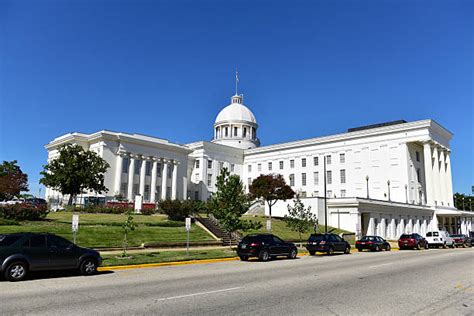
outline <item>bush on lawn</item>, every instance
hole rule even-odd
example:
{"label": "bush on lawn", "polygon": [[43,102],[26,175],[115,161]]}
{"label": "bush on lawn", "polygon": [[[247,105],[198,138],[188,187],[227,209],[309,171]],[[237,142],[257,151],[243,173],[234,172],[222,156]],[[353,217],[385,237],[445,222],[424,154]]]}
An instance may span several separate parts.
{"label": "bush on lawn", "polygon": [[0,217],[9,220],[15,220],[19,221],[26,220],[36,221],[37,220],[41,220],[45,218],[49,212],[49,211],[46,205],[35,205],[23,203],[17,203],[19,204],[3,205],[0,206]]}
{"label": "bush on lawn", "polygon": [[78,210],[81,212],[86,213],[108,214],[121,214],[125,213],[130,210],[130,211],[134,212],[134,208],[126,206],[122,206],[96,205],[90,205]]}
{"label": "bush on lawn", "polygon": [[167,200],[163,200],[158,203],[158,211],[167,215],[169,220],[174,221],[184,221],[186,217],[188,217],[193,214],[203,209],[203,204],[199,201],[187,200],[183,201],[177,200]]}

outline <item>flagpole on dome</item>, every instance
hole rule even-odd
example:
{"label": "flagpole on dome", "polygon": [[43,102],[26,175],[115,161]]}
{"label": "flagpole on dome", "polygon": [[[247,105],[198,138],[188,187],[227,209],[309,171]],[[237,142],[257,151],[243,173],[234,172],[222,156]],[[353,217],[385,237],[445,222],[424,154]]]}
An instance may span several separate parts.
{"label": "flagpole on dome", "polygon": [[236,78],[235,76],[236,80],[236,84],[235,82],[236,88],[235,94],[237,97],[238,93],[238,85],[239,81],[238,74],[238,69],[236,66]]}

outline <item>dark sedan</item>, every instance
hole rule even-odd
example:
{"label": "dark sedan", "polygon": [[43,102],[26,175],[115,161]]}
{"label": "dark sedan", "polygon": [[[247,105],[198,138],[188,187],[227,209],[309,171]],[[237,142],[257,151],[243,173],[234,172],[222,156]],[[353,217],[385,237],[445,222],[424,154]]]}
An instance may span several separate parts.
{"label": "dark sedan", "polygon": [[99,253],[95,250],[84,248],[77,246],[65,239],[56,235],[39,233],[19,233],[0,235],[0,273],[4,274],[5,278],[11,281],[19,281],[24,279],[30,271],[77,269],[84,275],[91,275],[95,273],[102,260]]}
{"label": "dark sedan", "polygon": [[267,261],[278,256],[285,256],[290,259],[295,259],[297,256],[297,247],[292,243],[283,241],[283,240],[276,236],[271,234],[252,234],[254,235],[249,235],[243,238],[241,242],[238,244],[237,253],[241,260],[245,261],[249,259],[249,257],[256,257],[263,261]]}
{"label": "dark sedan", "polygon": [[390,245],[386,240],[379,236],[365,236],[356,242],[355,246],[358,250],[359,251],[367,250],[374,251],[378,251],[384,250],[388,251],[392,250]]}
{"label": "dark sedan", "polygon": [[324,252],[330,255],[334,254],[336,252],[342,252],[349,255],[351,247],[350,244],[339,236],[335,234],[331,233],[325,233],[323,234],[312,234],[309,238],[306,247],[311,256],[318,252]]}
{"label": "dark sedan", "polygon": [[472,247],[472,242],[470,238],[466,235],[462,234],[452,234],[449,236],[453,239],[455,247]]}
{"label": "dark sedan", "polygon": [[426,239],[420,235],[416,233],[411,233],[413,234],[402,234],[399,239],[398,242],[399,248],[400,250],[407,249],[418,249],[418,250],[422,248],[428,249],[429,245]]}

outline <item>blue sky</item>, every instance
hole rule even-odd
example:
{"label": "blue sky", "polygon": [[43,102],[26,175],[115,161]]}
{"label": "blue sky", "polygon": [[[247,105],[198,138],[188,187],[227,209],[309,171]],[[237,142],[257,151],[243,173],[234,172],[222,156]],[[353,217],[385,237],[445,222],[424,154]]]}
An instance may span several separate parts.
{"label": "blue sky", "polygon": [[234,71],[238,65],[241,91],[245,96],[245,102],[255,114],[259,123],[259,136],[263,145],[343,132],[349,127],[400,119],[413,120],[432,118],[455,134],[451,143],[454,191],[470,193],[473,182],[473,79],[474,1],[284,1],[91,1],[10,1],[0,0],[0,160],[18,160],[23,170],[29,174],[31,192],[37,194],[39,175],[47,156],[43,146],[58,135],[75,131],[88,133],[103,129],[152,135],[180,143],[211,139],[213,122],[219,110],[228,104],[234,89]]}

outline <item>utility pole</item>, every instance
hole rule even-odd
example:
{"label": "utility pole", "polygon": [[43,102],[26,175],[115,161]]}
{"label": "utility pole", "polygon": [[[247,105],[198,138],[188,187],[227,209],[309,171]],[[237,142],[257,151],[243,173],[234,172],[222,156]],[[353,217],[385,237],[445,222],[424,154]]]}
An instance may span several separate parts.
{"label": "utility pole", "polygon": [[327,187],[326,170],[326,155],[324,155],[324,163],[323,161],[324,169],[324,202],[325,220],[325,232],[327,233],[328,229],[327,231]]}

